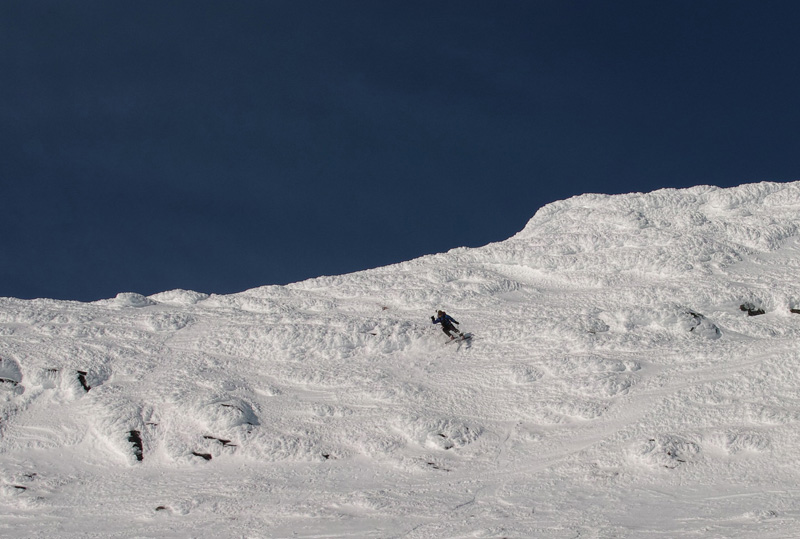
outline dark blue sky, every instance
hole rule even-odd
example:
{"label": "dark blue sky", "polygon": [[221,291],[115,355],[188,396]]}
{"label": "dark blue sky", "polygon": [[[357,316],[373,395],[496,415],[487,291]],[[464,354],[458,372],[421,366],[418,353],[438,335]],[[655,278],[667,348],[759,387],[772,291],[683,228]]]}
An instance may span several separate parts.
{"label": "dark blue sky", "polygon": [[459,246],[478,246],[514,235],[543,204],[586,192],[617,193],[706,184],[729,186],[760,180],[800,180],[800,3],[795,1],[468,1],[228,1],[4,0],[0,5],[0,204],[0,296],[95,300],[128,291],[150,294],[175,288],[223,293],[376,267]]}

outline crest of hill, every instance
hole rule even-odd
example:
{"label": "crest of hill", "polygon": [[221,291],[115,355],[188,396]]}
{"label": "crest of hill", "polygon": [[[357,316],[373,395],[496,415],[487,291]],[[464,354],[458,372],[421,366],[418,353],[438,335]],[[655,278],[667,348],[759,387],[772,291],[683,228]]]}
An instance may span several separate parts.
{"label": "crest of hill", "polygon": [[[587,194],[549,204],[540,209],[521,231],[510,239],[474,249],[461,248],[395,265],[342,276],[323,277],[289,285],[288,290],[328,290],[337,298],[376,293],[376,300],[392,305],[428,307],[445,302],[451,306],[474,307],[499,294],[513,292],[523,285],[592,288],[643,286],[674,281],[674,286],[666,286],[663,293],[653,292],[660,302],[676,291],[692,291],[711,297],[723,294],[720,283],[730,277],[720,273],[747,260],[751,271],[737,277],[747,282],[760,279],[755,267],[777,265],[786,268],[797,267],[793,256],[773,256],[793,241],[800,225],[800,182],[786,183],[764,182],[729,188],[706,186],[619,195]],[[766,293],[769,302],[790,303],[796,301],[783,294],[778,300]],[[740,290],[727,299],[750,298],[753,293]]]}
{"label": "crest of hill", "polygon": [[600,237],[618,235],[649,238],[647,232],[659,231],[661,240],[681,234],[689,233],[756,250],[773,250],[780,247],[782,241],[796,233],[800,206],[800,182],[786,183],[763,182],[730,188],[699,186],[687,189],[664,189],[644,194],[636,193],[617,195],[586,194],[549,204],[538,211],[523,230],[514,239],[540,240],[553,234],[595,234]]}

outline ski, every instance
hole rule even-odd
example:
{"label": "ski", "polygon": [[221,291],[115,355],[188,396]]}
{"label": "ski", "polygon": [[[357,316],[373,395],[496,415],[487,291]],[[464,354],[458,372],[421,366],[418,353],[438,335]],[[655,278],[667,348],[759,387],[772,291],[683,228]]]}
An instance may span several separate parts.
{"label": "ski", "polygon": [[444,343],[448,344],[456,342],[461,342],[471,340],[471,339],[473,335],[470,333],[464,333],[457,337],[449,340]]}

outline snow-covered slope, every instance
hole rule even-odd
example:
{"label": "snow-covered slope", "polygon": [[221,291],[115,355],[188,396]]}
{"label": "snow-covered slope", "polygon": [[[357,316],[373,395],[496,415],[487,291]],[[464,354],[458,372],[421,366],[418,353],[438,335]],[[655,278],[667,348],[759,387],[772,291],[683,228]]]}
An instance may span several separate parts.
{"label": "snow-covered slope", "polygon": [[[800,183],[760,183],[726,190],[707,186],[618,196],[585,195],[543,207],[513,239],[476,249],[459,249],[379,269],[220,296],[177,290],[146,297],[131,293],[89,304],[48,300],[0,300],[0,537],[800,537],[800,314],[800,209]],[[451,344],[428,317],[443,307],[475,338]]]}

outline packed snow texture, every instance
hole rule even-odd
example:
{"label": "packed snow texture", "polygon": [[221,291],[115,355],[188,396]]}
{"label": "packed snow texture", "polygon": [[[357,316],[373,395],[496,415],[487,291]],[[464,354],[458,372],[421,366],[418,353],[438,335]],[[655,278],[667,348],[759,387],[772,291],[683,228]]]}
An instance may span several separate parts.
{"label": "packed snow texture", "polygon": [[[543,207],[516,237],[477,249],[461,248],[388,267],[222,296],[175,289],[148,297],[129,292],[95,303],[0,298],[0,535],[7,537],[583,537],[674,537],[780,538],[800,536],[800,183],[760,183],[725,189],[706,186],[617,196],[583,195]],[[447,310],[473,338],[453,344],[430,319],[437,309]]]}

